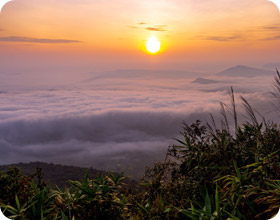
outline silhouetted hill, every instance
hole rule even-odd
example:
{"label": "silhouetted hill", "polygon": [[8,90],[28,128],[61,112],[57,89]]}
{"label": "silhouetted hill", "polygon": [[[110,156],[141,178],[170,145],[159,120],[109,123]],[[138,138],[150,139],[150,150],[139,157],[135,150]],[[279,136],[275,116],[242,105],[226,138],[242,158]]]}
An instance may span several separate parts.
{"label": "silhouetted hill", "polygon": [[121,69],[123,70],[118,70],[102,72],[103,73],[95,72],[90,73],[91,76],[83,82],[88,82],[97,80],[98,79],[108,79],[123,78],[128,79],[141,78],[139,79],[148,78],[159,78],[157,77],[166,78],[183,78],[191,76],[201,74],[197,72],[186,71],[174,70],[159,70],[139,69]]}
{"label": "silhouetted hill", "polygon": [[198,78],[193,81],[192,82],[192,83],[203,84],[207,84],[220,83],[219,81],[213,80],[202,78]]}
{"label": "silhouetted hill", "polygon": [[[70,185],[66,182],[69,180],[80,180],[84,178],[86,174],[87,170],[90,178],[95,178],[100,174],[104,175],[108,174],[108,172],[91,168],[88,168],[90,169],[72,166],[59,165],[50,163],[36,162],[32,162],[30,163],[22,163],[7,165],[0,165],[0,171],[5,171],[10,167],[16,167],[20,169],[23,175],[30,175],[35,173],[37,168],[41,168],[42,170],[43,175],[43,179],[46,183],[52,187],[58,186],[61,187],[69,186]],[[132,180],[127,180],[128,183],[133,185],[134,181]]]}
{"label": "silhouetted hill", "polygon": [[262,76],[269,75],[273,76],[275,75],[275,71],[273,71],[262,69],[256,68],[240,65],[238,65],[225,70],[221,72],[217,73],[217,75],[224,76],[236,76],[247,77]]}

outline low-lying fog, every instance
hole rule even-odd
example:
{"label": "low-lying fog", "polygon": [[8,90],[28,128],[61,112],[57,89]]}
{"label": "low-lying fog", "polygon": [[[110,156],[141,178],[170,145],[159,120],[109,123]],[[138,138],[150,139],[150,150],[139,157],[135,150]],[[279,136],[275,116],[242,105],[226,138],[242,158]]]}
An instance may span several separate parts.
{"label": "low-lying fog", "polygon": [[70,73],[22,73],[0,74],[0,158],[1,164],[8,164],[20,162],[40,161],[105,169],[124,171],[135,176],[140,176],[147,165],[151,165],[156,160],[163,160],[169,144],[177,143],[172,139],[180,137],[181,125],[183,121],[189,123],[199,119],[205,121],[209,118],[209,113],[213,113],[219,121],[219,102],[229,102],[229,94],[230,86],[233,86],[238,104],[239,117],[240,121],[245,120],[239,98],[240,94],[248,99],[252,106],[268,118],[277,120],[272,103],[273,99],[270,93],[273,89],[274,77],[277,71],[259,70],[243,66],[237,66],[219,73],[197,73],[185,71],[162,70],[120,70],[101,72],[80,73],[76,72]]}

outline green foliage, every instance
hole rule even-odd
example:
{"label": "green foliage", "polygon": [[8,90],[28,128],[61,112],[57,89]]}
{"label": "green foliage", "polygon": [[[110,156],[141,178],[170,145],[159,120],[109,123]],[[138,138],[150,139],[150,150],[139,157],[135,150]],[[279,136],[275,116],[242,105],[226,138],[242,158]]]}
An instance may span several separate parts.
{"label": "green foliage", "polygon": [[[161,212],[166,208],[170,208],[171,204],[180,213],[174,214],[172,218],[166,214],[160,219],[180,219],[181,214],[192,219],[263,219],[271,217],[272,214],[277,212],[277,206],[279,209],[279,182],[280,166],[279,168],[280,154],[280,132],[276,124],[266,124],[265,128],[262,128],[262,124],[257,123],[253,124],[248,123],[238,127],[237,132],[234,136],[226,130],[209,130],[199,121],[191,125],[184,125],[184,130],[182,133],[184,140],[178,140],[178,144],[169,148],[169,160],[162,164],[158,163],[146,173],[146,179],[149,184],[147,192],[142,198],[144,204],[146,203],[150,204],[149,210],[152,214],[155,210]],[[157,197],[163,198],[163,206],[155,203]]]}
{"label": "green foliage", "polygon": [[16,195],[21,200],[29,200],[32,194],[31,189],[31,179],[32,178],[21,175],[20,170],[16,168],[11,168],[6,172],[1,172],[0,175],[0,196],[1,194],[0,201],[0,205],[3,204],[7,204],[15,206],[16,205],[15,196]]}
{"label": "green foliage", "polygon": [[93,180],[88,178],[88,174],[83,181],[70,181],[73,187],[72,189],[73,193],[72,194],[66,191],[66,194],[60,194],[60,198],[64,203],[68,205],[69,217],[74,216],[78,219],[88,219],[92,218],[97,219],[106,219],[110,218],[115,219],[122,219],[124,212],[125,201],[122,198],[122,194],[119,192],[122,186],[121,182],[124,178],[121,174],[116,176],[111,173],[108,176],[104,177],[102,175]]}
{"label": "green foliage", "polygon": [[64,191],[58,188],[57,190],[52,190],[48,187],[39,188],[35,182],[30,182],[29,186],[31,194],[26,202],[22,206],[17,194],[15,197],[15,205],[6,204],[2,201],[2,206],[4,209],[4,214],[13,219],[29,219],[33,220],[44,219],[65,219],[69,220],[80,219],[126,219],[126,213],[128,201],[121,192],[124,178],[122,174],[116,175],[109,173],[107,177],[100,176],[95,179],[89,179],[87,174],[83,181],[70,181],[72,188],[65,189]]}

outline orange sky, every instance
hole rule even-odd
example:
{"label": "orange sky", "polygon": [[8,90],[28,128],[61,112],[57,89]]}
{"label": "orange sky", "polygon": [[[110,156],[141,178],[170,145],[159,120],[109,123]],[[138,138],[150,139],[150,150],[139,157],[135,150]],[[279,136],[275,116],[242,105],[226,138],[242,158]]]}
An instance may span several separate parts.
{"label": "orange sky", "polygon": [[[154,65],[162,66],[168,64],[170,68],[182,68],[184,64],[214,62],[222,64],[247,62],[252,64],[262,62],[277,62],[280,57],[280,33],[280,12],[274,4],[265,0],[159,0],[155,1],[117,0],[112,1],[102,0],[47,0],[15,0],[5,5],[0,15],[0,51],[1,65],[8,66],[12,63],[30,64],[33,60],[37,60],[36,64],[74,63],[78,65],[93,64],[104,66],[109,64],[124,67],[136,67],[145,65],[149,68]],[[162,45],[162,50],[158,55],[151,57],[145,50],[145,43],[150,36],[157,36]]]}

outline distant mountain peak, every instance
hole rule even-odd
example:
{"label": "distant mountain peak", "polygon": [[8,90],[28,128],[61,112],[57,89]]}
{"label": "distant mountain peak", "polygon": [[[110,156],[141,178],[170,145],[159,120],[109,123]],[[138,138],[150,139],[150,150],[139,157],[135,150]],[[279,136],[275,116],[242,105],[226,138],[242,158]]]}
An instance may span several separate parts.
{"label": "distant mountain peak", "polygon": [[244,65],[237,65],[232,68],[251,68],[251,67]]}
{"label": "distant mountain peak", "polygon": [[207,79],[205,78],[199,78],[201,77],[198,78],[193,81],[192,82],[192,83],[203,84],[208,84],[219,83],[219,81]]}
{"label": "distant mountain peak", "polygon": [[221,72],[217,73],[217,75],[224,76],[230,76],[234,77],[235,76],[248,77],[261,76],[270,75],[270,76],[275,74],[275,72],[270,70],[263,69],[251,67],[243,65],[237,65],[232,67],[231,67]]}

